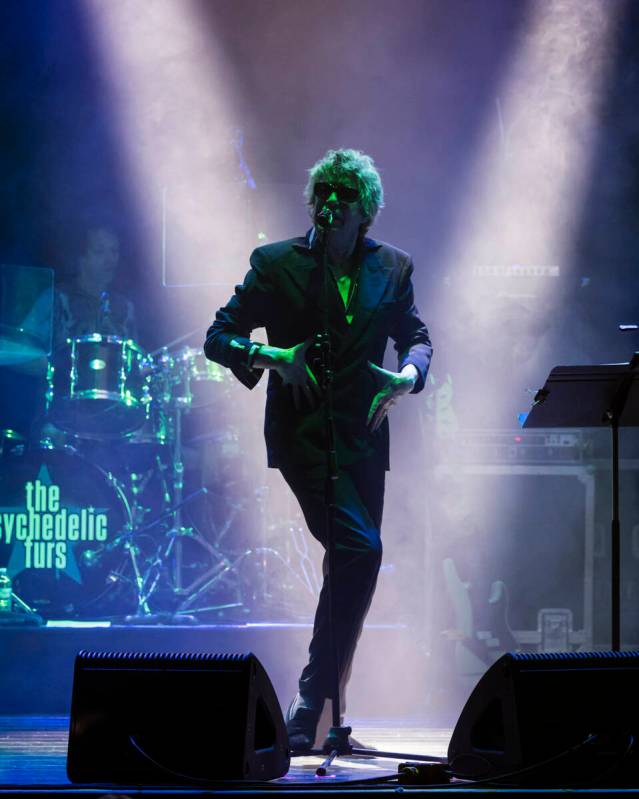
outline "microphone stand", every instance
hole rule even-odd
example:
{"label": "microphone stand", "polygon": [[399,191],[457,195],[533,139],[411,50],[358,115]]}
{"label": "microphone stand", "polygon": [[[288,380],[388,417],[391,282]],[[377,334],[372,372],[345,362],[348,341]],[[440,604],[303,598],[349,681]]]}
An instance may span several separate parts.
{"label": "microphone stand", "polygon": [[342,726],[340,716],[339,653],[334,627],[334,593],[335,557],[334,523],[335,511],[335,484],[338,478],[338,463],[335,440],[335,429],[333,405],[333,356],[330,337],[328,304],[330,272],[327,253],[327,240],[332,222],[332,213],[328,211],[325,218],[326,226],[320,228],[321,275],[320,304],[321,309],[322,329],[316,336],[316,346],[318,353],[319,378],[324,404],[324,419],[326,448],[325,503],[325,517],[328,567],[327,572],[328,621],[331,673],[330,697],[332,704],[332,723],[327,740],[331,747],[324,746],[324,753],[335,751],[334,757],[338,754],[350,754],[352,749],[348,740],[351,728]]}
{"label": "microphone stand", "polygon": [[339,675],[339,651],[334,626],[335,564],[335,542],[334,529],[335,507],[335,485],[338,478],[338,462],[335,439],[335,425],[333,411],[333,356],[330,338],[328,305],[330,273],[327,254],[327,239],[331,228],[333,216],[331,211],[327,209],[319,216],[324,223],[317,230],[320,242],[321,285],[320,298],[322,331],[316,335],[317,358],[313,361],[319,368],[319,382],[323,392],[326,445],[325,511],[328,566],[327,573],[328,621],[331,673],[330,697],[332,704],[332,720],[328,735],[321,750],[311,750],[310,754],[327,756],[316,770],[316,776],[326,776],[329,768],[337,756],[356,756],[408,760],[427,763],[446,763],[446,758],[424,755],[390,752],[364,748],[354,748],[348,740],[353,728],[341,724],[341,695]]}

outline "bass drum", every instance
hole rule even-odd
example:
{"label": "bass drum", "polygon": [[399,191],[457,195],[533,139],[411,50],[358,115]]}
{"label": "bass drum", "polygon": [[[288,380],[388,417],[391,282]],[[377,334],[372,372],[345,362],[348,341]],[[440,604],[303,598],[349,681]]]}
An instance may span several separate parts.
{"label": "bass drum", "polygon": [[97,619],[136,611],[136,601],[126,535],[131,530],[131,514],[128,502],[117,480],[78,454],[74,449],[66,447],[61,449],[38,449],[10,455],[0,460],[0,566],[5,566],[13,582],[13,591],[24,601],[46,619],[85,618]]}

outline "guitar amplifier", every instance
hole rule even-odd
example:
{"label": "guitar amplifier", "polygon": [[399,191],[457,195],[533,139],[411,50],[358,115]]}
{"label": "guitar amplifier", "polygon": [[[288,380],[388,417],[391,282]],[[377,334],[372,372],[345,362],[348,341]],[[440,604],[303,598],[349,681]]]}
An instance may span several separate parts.
{"label": "guitar amplifier", "polygon": [[552,463],[575,464],[583,463],[588,453],[588,443],[582,430],[549,430],[537,429],[535,430],[464,430],[453,435],[454,441],[451,449],[460,460],[465,463],[525,464]]}
{"label": "guitar amplifier", "polygon": [[595,478],[591,469],[583,464],[460,464],[441,464],[435,471],[437,490],[436,503],[454,505],[452,514],[441,508],[436,515],[436,534],[443,541],[458,534],[460,524],[473,527],[476,531],[464,545],[468,547],[480,547],[484,564],[490,571],[490,580],[501,580],[505,585],[508,598],[508,621],[519,643],[542,644],[537,615],[542,608],[565,608],[571,611],[574,629],[571,633],[571,644],[592,644],[595,519]]}

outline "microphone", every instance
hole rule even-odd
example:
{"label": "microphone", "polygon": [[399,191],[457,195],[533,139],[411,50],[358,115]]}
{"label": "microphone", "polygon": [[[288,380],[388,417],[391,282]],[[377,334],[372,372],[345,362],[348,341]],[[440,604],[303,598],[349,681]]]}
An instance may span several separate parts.
{"label": "microphone", "polygon": [[332,227],[333,220],[334,216],[332,210],[326,206],[324,206],[317,215],[315,220],[317,225],[321,228],[326,229]]}

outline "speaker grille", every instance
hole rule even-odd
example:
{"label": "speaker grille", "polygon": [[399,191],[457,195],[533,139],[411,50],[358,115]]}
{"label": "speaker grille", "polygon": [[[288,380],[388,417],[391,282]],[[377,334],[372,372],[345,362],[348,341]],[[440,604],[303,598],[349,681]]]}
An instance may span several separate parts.
{"label": "speaker grille", "polygon": [[255,656],[251,653],[196,653],[182,652],[174,653],[150,652],[102,651],[82,650],[78,653],[76,663],[80,665],[98,663],[102,665],[115,664],[139,665],[145,666],[151,663],[164,663],[168,665],[176,663],[208,664],[232,664],[247,663],[254,660]]}
{"label": "speaker grille", "polygon": [[637,756],[628,742],[639,737],[639,650],[618,651],[541,653],[508,653],[491,666],[477,684],[463,709],[449,744],[448,757],[456,776],[486,778],[517,772],[510,781],[514,784],[523,784],[561,774],[564,779],[582,779],[589,775],[605,774],[624,760],[624,767],[637,771]]}
{"label": "speaker grille", "polygon": [[586,662],[592,662],[592,664],[605,665],[610,664],[610,661],[631,661],[639,659],[639,650],[629,650],[627,651],[571,652],[535,653],[509,653],[507,657],[512,661],[516,663],[554,663],[559,662],[563,663],[578,662],[582,664]]}
{"label": "speaker grille", "polygon": [[273,779],[286,773],[289,763],[288,742],[284,720],[274,689],[260,661],[251,653],[127,652],[82,650],[76,658],[70,726],[67,772],[72,782],[91,783],[113,782],[126,785],[161,785],[227,779]]}

